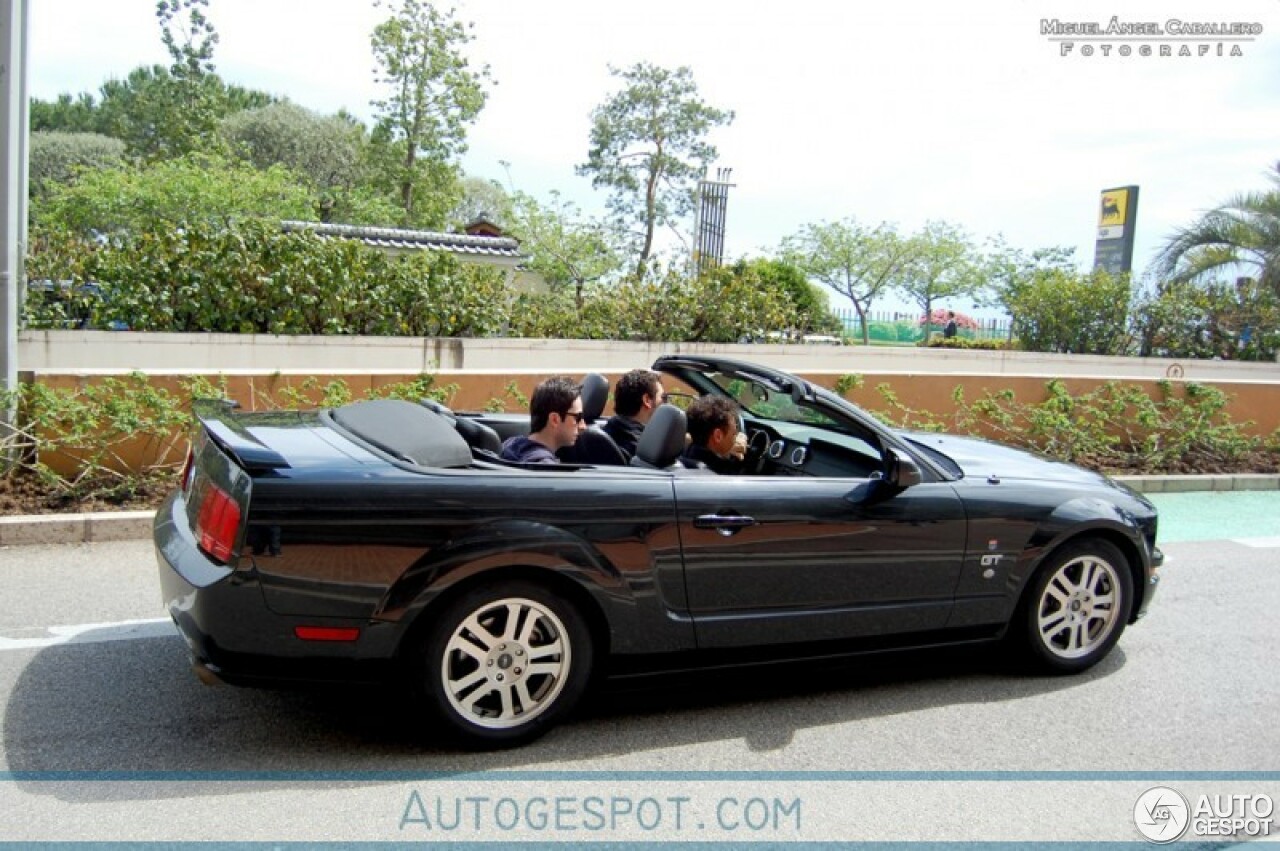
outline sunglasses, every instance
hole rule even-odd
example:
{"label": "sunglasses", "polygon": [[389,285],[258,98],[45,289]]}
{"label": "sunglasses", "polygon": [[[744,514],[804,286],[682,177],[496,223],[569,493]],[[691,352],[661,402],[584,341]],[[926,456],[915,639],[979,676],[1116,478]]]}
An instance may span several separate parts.
{"label": "sunglasses", "polygon": [[576,412],[570,411],[564,413],[562,417],[567,418],[571,417],[574,418],[575,422],[582,422],[586,415],[582,412]]}

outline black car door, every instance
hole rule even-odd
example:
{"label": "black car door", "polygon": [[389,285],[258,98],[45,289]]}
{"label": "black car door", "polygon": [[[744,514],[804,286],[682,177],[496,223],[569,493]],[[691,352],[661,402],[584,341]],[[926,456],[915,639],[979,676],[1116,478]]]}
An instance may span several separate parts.
{"label": "black car door", "polygon": [[878,480],[847,478],[690,475],[676,477],[675,488],[689,604],[699,647],[708,648],[823,640],[931,630],[944,626],[951,610],[966,543],[966,522],[961,502],[948,482],[924,483],[899,491]]}

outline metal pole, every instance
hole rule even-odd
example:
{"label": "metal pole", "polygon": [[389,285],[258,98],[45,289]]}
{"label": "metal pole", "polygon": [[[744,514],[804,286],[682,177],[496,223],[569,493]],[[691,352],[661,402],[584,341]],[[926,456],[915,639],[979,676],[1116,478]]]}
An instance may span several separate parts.
{"label": "metal pole", "polygon": [[[29,107],[28,103],[26,50],[28,10],[27,0],[0,0],[0,327],[4,336],[0,346],[0,374],[5,392],[17,389],[17,333],[20,316],[27,234],[27,144]],[[7,395],[9,404],[1,405],[0,420],[7,426],[13,422],[12,398]]]}

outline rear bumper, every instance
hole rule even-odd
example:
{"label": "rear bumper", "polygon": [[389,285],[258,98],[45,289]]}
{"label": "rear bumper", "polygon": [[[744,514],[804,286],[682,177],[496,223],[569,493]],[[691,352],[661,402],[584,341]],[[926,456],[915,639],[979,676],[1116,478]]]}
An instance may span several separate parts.
{"label": "rear bumper", "polygon": [[[252,564],[234,568],[215,564],[198,549],[187,523],[184,497],[177,491],[160,506],[152,528],[163,604],[189,649],[197,670],[227,683],[244,685],[278,683],[336,682],[373,682],[385,680],[394,669],[390,658],[360,658],[361,650],[386,644],[367,640],[387,628],[383,625],[324,618],[279,615],[267,608]],[[360,642],[310,642],[298,638],[294,630],[300,626],[361,626]]]}

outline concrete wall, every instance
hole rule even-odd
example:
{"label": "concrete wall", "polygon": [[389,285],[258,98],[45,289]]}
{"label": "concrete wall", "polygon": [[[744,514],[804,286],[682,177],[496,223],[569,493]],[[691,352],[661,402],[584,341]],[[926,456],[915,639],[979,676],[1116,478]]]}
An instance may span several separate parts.
{"label": "concrete wall", "polygon": [[460,370],[517,374],[526,371],[618,371],[649,364],[660,354],[711,351],[761,362],[792,372],[955,374],[1061,377],[1080,376],[1107,378],[1183,378],[1202,381],[1280,382],[1280,364],[1092,356],[903,347],[791,345],[717,345],[565,340],[404,338],[206,334],[161,334],[95,331],[24,331],[19,335],[18,360],[20,370],[121,370],[207,372],[254,370],[267,373],[358,372],[415,373]]}
{"label": "concrete wall", "polygon": [[[185,397],[182,382],[198,375],[225,384],[227,394],[249,411],[296,406],[297,398],[319,405],[325,385],[341,379],[357,398],[388,384],[412,381],[423,373],[432,373],[437,387],[450,387],[450,405],[457,410],[525,410],[515,394],[527,397],[538,382],[549,375],[601,372],[612,380],[630,368],[647,365],[663,353],[711,351],[773,365],[832,389],[843,376],[858,374],[864,383],[846,396],[872,412],[889,407],[876,387],[887,384],[903,406],[946,420],[955,412],[954,391],[959,387],[969,402],[991,392],[1010,390],[1025,404],[1044,400],[1046,381],[1059,377],[1073,395],[1086,392],[1111,379],[1136,384],[1156,398],[1161,380],[1194,381],[1216,387],[1229,395],[1228,415],[1250,433],[1265,436],[1280,429],[1280,365],[906,348],[751,345],[716,346],[556,340],[293,337],[42,331],[21,334],[18,361],[24,377],[53,387],[74,388],[134,369],[147,373],[153,383]],[[171,440],[121,448],[129,465],[179,461],[184,450],[180,435]],[[74,466],[72,459],[44,459],[63,472]]]}

